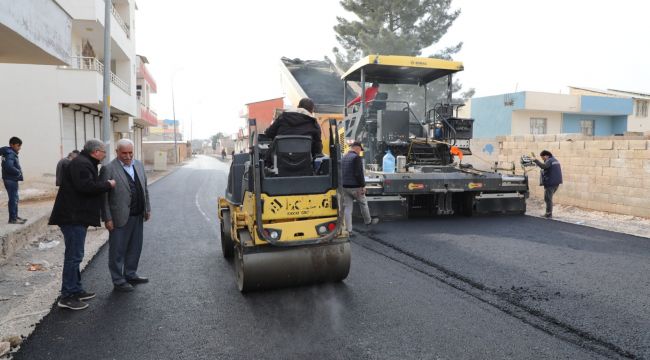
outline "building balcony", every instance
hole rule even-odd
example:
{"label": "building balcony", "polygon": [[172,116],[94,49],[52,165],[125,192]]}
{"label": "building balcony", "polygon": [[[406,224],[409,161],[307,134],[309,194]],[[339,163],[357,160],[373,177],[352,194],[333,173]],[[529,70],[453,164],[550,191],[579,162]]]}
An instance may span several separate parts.
{"label": "building balcony", "polygon": [[[80,70],[96,71],[103,76],[104,72],[104,66],[102,62],[95,58],[89,57],[72,57],[70,61],[69,66],[65,66],[61,68],[66,68]],[[130,85],[111,71],[110,77],[112,83],[125,92],[129,95],[131,95]]]}
{"label": "building balcony", "polygon": [[[103,102],[103,75],[105,70],[104,64],[96,58],[88,57],[72,57],[68,66],[63,66],[59,67],[59,81],[60,87],[59,92],[63,103],[98,105]],[[133,116],[137,116],[136,98],[133,96],[130,84],[111,72],[111,107],[115,113],[124,115]]]}
{"label": "building balcony", "polygon": [[141,104],[140,103],[139,109],[138,116],[136,120],[137,122],[143,124],[141,125],[150,126],[157,126],[158,124],[158,118],[157,113]]}

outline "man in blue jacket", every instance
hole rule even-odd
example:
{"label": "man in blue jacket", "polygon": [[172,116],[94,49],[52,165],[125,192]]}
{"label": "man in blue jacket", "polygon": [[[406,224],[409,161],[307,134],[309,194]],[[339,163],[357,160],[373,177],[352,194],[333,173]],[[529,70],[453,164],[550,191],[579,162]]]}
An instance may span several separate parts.
{"label": "man in blue jacket", "polygon": [[10,146],[0,148],[0,153],[3,157],[2,162],[2,176],[3,182],[8,194],[8,198],[9,224],[23,224],[27,222],[27,219],[20,218],[18,215],[18,203],[19,199],[18,194],[18,182],[23,180],[22,170],[19,162],[18,155],[22,146],[22,140],[17,137],[12,137],[9,141]]}
{"label": "man in blue jacket", "polygon": [[553,202],[553,196],[563,181],[561,167],[559,161],[553,157],[552,153],[547,150],[543,150],[540,154],[544,162],[534,159],[534,163],[542,169],[540,185],[544,186],[544,199],[546,206],[546,211],[544,217],[548,218],[552,218]]}

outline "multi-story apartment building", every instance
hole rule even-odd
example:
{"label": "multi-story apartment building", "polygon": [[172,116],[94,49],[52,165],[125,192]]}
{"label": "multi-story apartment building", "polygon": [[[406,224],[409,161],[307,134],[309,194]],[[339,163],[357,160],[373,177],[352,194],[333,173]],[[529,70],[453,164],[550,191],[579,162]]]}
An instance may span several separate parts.
{"label": "multi-story apartment building", "polygon": [[[113,142],[123,137],[133,137],[134,117],[138,116],[138,102],[136,94],[136,73],[138,62],[135,52],[135,0],[112,0],[111,29],[111,58],[104,62],[104,0],[55,0],[58,6],[70,16],[71,22],[69,29],[71,39],[68,51],[67,66],[49,66],[0,64],[0,75],[0,144],[12,136],[19,136],[24,141],[21,160],[26,179],[47,177],[54,173],[58,160],[74,149],[81,149],[85,141],[91,138],[102,138],[103,72],[110,71],[111,138]],[[11,1],[12,10],[18,2]],[[140,121],[139,128],[147,124]],[[48,29],[42,29],[43,35]]]}
{"label": "multi-story apartment building", "polygon": [[137,116],[134,120],[133,130],[130,135],[135,144],[135,157],[139,160],[143,160],[142,145],[143,138],[148,132],[148,128],[154,126],[158,125],[157,113],[151,109],[150,95],[157,93],[157,86],[155,81],[147,67],[148,60],[145,56],[138,55],[137,79],[136,92],[138,103]]}

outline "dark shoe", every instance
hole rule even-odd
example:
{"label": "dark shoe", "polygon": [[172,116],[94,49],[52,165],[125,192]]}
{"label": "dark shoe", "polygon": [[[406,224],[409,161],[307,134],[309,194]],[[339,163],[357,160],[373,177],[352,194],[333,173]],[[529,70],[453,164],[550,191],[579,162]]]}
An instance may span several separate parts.
{"label": "dark shoe", "polygon": [[550,219],[552,218],[552,214],[548,213],[547,213],[543,215],[545,216],[543,217]]}
{"label": "dark shoe", "polygon": [[95,293],[83,291],[74,295],[77,299],[81,301],[84,300],[88,300],[93,298],[97,295]]}
{"label": "dark shoe", "polygon": [[129,279],[126,281],[132,285],[137,284],[141,284],[148,283],[149,281],[149,279],[145,277],[143,277],[137,276],[137,277]]}
{"label": "dark shoe", "polygon": [[17,217],[17,220],[27,222],[28,220],[29,219],[20,218],[22,217]]}
{"label": "dark shoe", "polygon": [[8,221],[9,224],[25,224],[26,222],[26,220],[13,219]]}
{"label": "dark shoe", "polygon": [[120,284],[115,284],[114,287],[114,291],[123,292],[130,292],[134,291],[134,287],[130,284],[127,282]]}
{"label": "dark shoe", "polygon": [[65,308],[73,310],[80,310],[84,309],[88,307],[88,304],[84,303],[74,296],[67,296],[69,297],[64,297],[60,298],[57,304],[59,308]]}

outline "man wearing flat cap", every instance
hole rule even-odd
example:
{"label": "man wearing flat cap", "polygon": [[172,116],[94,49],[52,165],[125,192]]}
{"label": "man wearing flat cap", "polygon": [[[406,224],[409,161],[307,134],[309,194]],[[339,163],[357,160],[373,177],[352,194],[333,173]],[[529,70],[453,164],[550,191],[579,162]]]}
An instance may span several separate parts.
{"label": "man wearing flat cap", "polygon": [[369,209],[365,194],[365,179],[362,159],[361,155],[363,148],[360,142],[354,142],[351,146],[349,151],[342,157],[342,176],[343,198],[343,205],[344,217],[347,231],[353,236],[352,230],[353,228],[352,219],[352,215],[354,200],[359,204],[365,225],[378,224],[378,218],[371,218]]}

